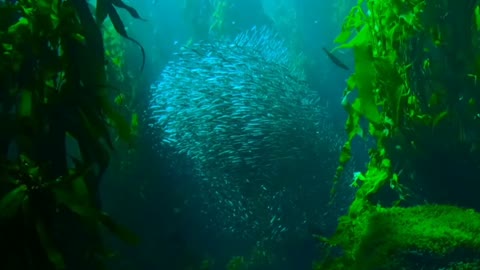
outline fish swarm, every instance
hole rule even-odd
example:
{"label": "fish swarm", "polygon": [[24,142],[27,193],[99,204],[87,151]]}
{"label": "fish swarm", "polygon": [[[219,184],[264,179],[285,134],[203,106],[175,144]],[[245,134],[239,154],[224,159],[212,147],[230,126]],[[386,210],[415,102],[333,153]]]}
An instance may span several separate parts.
{"label": "fish swarm", "polygon": [[152,125],[160,135],[163,143],[192,160],[203,170],[232,174],[250,176],[274,170],[288,161],[301,159],[306,152],[321,151],[329,143],[329,138],[324,131],[329,129],[325,106],[320,102],[319,95],[310,89],[302,73],[297,69],[283,41],[272,31],[265,27],[258,28],[254,27],[230,41],[213,42],[203,41],[183,47],[165,67],[160,80],[151,86],[150,114],[153,121]]}

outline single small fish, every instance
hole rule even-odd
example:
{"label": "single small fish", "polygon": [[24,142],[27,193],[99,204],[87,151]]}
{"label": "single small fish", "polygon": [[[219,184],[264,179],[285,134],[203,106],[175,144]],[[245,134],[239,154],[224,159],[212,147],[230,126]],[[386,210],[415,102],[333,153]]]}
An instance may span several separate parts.
{"label": "single small fish", "polygon": [[322,48],[323,50],[327,55],[332,62],[339,67],[346,70],[349,70],[349,67],[345,64],[339,59],[329,51],[325,48]]}

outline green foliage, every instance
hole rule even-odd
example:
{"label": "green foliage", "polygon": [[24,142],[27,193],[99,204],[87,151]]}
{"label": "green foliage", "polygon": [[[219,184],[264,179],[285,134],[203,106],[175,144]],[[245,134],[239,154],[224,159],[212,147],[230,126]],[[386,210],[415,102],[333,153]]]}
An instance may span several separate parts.
{"label": "green foliage", "polygon": [[[476,251],[480,251],[480,240],[476,237],[480,232],[480,214],[470,209],[464,209],[452,206],[430,205],[423,205],[414,207],[404,208],[400,207],[384,208],[379,206],[370,208],[363,212],[361,216],[349,217],[341,217],[337,233],[331,239],[326,240],[329,244],[343,247],[346,252],[344,260],[335,262],[336,266],[331,265],[327,268],[318,269],[340,269],[338,265],[348,265],[349,269],[375,269],[380,266],[387,265],[392,256],[398,256],[398,252],[408,250],[415,250],[421,252],[428,252],[443,255],[453,251],[457,248],[469,248]],[[318,266],[325,267],[325,263]]]}
{"label": "green foliage", "polygon": [[[393,136],[406,120],[422,117],[416,98],[409,86],[407,72],[411,64],[402,61],[401,53],[407,41],[415,35],[421,28],[419,18],[422,13],[425,1],[412,1],[408,3],[400,1],[366,1],[368,9],[366,15],[362,8],[365,1],[359,1],[358,5],[353,8],[345,21],[341,32],[335,41],[341,44],[335,49],[353,49],[355,57],[355,72],[348,80],[347,87],[344,92],[344,100],[343,105],[349,114],[346,127],[349,138],[343,149],[339,167],[335,179],[336,183],[349,159],[344,157],[350,156],[350,144],[355,136],[364,134],[360,122],[361,117],[369,121],[369,133],[377,140],[377,148],[371,150],[371,155],[377,156],[374,160],[380,163],[368,165],[372,169],[380,167],[386,155],[384,140]],[[358,91],[357,97],[352,104],[348,103],[347,98],[353,91]]]}
{"label": "green foliage", "polygon": [[211,22],[209,31],[212,32],[222,35],[222,34],[226,34],[227,27],[225,23],[224,24],[225,18],[225,14],[227,10],[230,6],[231,5],[228,0],[215,0],[214,2],[213,0],[214,11],[212,15],[211,16]]}
{"label": "green foliage", "polygon": [[95,15],[98,23],[102,24],[108,16],[110,19],[117,33],[123,37],[133,42],[138,45],[141,50],[142,56],[142,61],[141,70],[143,71],[144,66],[145,62],[145,52],[143,46],[137,41],[129,36],[123,23],[115,7],[121,8],[126,10],[132,17],[138,19],[143,20],[135,9],[127,5],[121,0],[97,0],[96,11]]}
{"label": "green foliage", "polygon": [[[112,130],[125,142],[132,143],[135,130],[131,127],[136,123],[127,121],[113,104],[108,97],[104,47],[101,32],[90,11],[87,2],[83,0],[64,1],[60,0],[22,0],[15,4],[0,4],[1,23],[0,29],[0,115],[5,131],[0,136],[0,176],[0,230],[16,230],[9,232],[2,238],[2,245],[8,245],[10,254],[2,257],[7,269],[23,269],[32,264],[41,269],[63,269],[69,266],[60,247],[65,235],[55,236],[55,226],[89,227],[92,235],[98,234],[98,226],[102,225],[129,243],[135,243],[139,240],[125,228],[117,224],[105,213],[98,209],[96,202],[98,184],[109,162],[113,144],[111,137]],[[128,38],[113,6],[127,9],[133,17],[140,18],[136,12],[119,0],[99,0],[98,11],[100,21],[111,15],[116,31]],[[94,258],[102,257],[105,252],[100,242],[93,241],[90,247],[80,249],[92,254]],[[79,155],[73,156],[65,142],[68,135],[79,147]],[[53,224],[59,220],[66,220],[61,225]],[[102,13],[102,7],[107,9],[106,15]],[[66,166],[69,160],[74,166]]]}
{"label": "green foliage", "polygon": [[138,115],[135,111],[134,101],[139,88],[137,82],[141,80],[134,80],[131,70],[129,70],[125,60],[127,48],[125,41],[118,34],[110,21],[106,21],[103,26],[103,38],[105,46],[105,55],[107,60],[106,71],[107,79],[114,95],[113,101],[115,109],[120,112],[122,116],[130,118],[129,128],[124,123],[120,137],[124,138],[130,136],[138,136]]}
{"label": "green foliage", "polygon": [[[443,255],[459,248],[468,248],[479,251],[480,243],[476,237],[480,231],[480,215],[472,210],[461,209],[452,206],[426,205],[408,208],[375,206],[371,198],[389,183],[391,188],[401,191],[400,174],[393,171],[391,149],[393,138],[405,131],[412,133],[418,127],[433,131],[440,126],[450,123],[456,119],[461,123],[460,119],[472,119],[472,108],[476,107],[476,98],[470,98],[464,115],[450,110],[451,106],[459,106],[458,97],[448,93],[444,86],[437,84],[432,90],[413,88],[414,79],[411,75],[420,70],[424,74],[430,74],[433,64],[431,59],[426,58],[413,63],[409,55],[413,41],[425,35],[429,35],[436,46],[440,46],[442,31],[432,31],[424,21],[427,5],[426,1],[374,0],[360,0],[346,19],[341,32],[335,40],[339,45],[336,49],[352,49],[355,57],[355,73],[348,79],[342,103],[349,116],[345,126],[349,137],[343,148],[334,183],[338,181],[345,165],[352,158],[351,147],[353,138],[371,136],[376,140],[376,146],[369,150],[370,159],[366,172],[355,173],[352,185],[358,188],[355,198],[350,207],[348,214],[340,218],[336,233],[331,239],[318,236],[319,240],[344,249],[346,255],[339,257],[330,257],[317,265],[315,269],[376,269],[390,264],[389,258],[406,250],[416,250]],[[416,137],[410,136],[410,140],[398,147],[417,149]],[[470,74],[475,80],[474,86],[465,91],[476,91],[476,75]],[[363,118],[368,124],[368,133],[364,132],[365,126],[360,124]],[[356,98],[350,103],[348,98],[354,91]],[[475,24],[477,15],[472,11],[472,23]]]}

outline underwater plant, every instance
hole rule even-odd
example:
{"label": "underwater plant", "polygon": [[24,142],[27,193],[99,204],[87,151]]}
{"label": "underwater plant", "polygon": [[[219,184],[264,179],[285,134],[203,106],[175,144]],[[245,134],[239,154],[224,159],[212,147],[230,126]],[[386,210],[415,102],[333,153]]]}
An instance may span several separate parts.
{"label": "underwater plant", "polygon": [[108,16],[118,33],[124,37],[129,38],[115,8],[125,8],[134,18],[139,18],[138,13],[120,0],[98,0],[95,8],[96,17],[91,12],[86,0],[20,0],[1,2],[0,7],[1,22],[0,27],[0,115],[4,127],[0,141],[0,172],[2,176],[0,188],[0,218],[2,254],[2,269],[94,269],[100,267],[109,253],[102,243],[99,224],[111,231],[129,243],[136,243],[139,239],[101,210],[98,186],[110,160],[110,154],[113,149],[112,134],[117,134],[125,142],[132,144],[134,139],[130,125],[110,101],[108,83],[105,71],[105,50],[100,25]]}
{"label": "underwater plant", "polygon": [[[411,176],[422,166],[427,166],[426,161],[440,163],[439,152],[457,158],[460,153],[469,158],[472,165],[478,169],[478,153],[476,149],[476,139],[470,139],[466,133],[478,134],[478,128],[473,122],[479,110],[477,105],[478,89],[475,79],[478,72],[475,49],[476,23],[480,15],[476,15],[475,1],[466,1],[461,4],[445,1],[441,3],[434,1],[361,0],[351,11],[343,24],[342,31],[335,41],[340,45],[335,49],[352,49],[355,57],[354,72],[348,80],[342,103],[349,116],[345,126],[349,138],[343,147],[331,195],[336,193],[335,186],[346,164],[352,156],[351,150],[353,139],[370,137],[375,139],[376,145],[369,150],[369,161],[366,172],[355,172],[352,185],[358,189],[347,215],[340,218],[336,233],[330,238],[318,236],[319,240],[333,246],[341,247],[344,252],[342,256],[329,256],[314,269],[398,269],[399,265],[392,265],[393,258],[412,251],[443,255],[461,248],[472,250],[476,255],[480,250],[477,237],[480,228],[480,216],[473,208],[442,204],[422,204],[414,206],[401,206],[407,201],[409,188],[419,187],[430,178],[438,185],[453,185],[468,187],[468,181],[453,182],[451,178],[440,181],[442,175],[431,169],[424,173],[423,180]],[[381,200],[381,193],[387,189],[395,190],[400,198],[390,205]],[[468,29],[461,37],[453,31],[452,25]],[[458,128],[461,136],[451,133]],[[401,174],[404,169],[409,172]]]}

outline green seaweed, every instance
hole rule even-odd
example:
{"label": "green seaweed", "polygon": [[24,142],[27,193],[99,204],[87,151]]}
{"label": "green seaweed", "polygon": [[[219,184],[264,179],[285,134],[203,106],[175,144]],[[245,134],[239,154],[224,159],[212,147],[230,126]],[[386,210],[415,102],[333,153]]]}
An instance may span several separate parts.
{"label": "green seaweed", "polygon": [[[32,265],[39,269],[67,269],[74,264],[81,264],[86,270],[101,267],[104,248],[100,236],[100,225],[117,234],[119,238],[133,244],[138,242],[137,237],[100,210],[97,201],[99,183],[109,163],[114,146],[112,136],[116,134],[125,142],[131,144],[134,139],[132,125],[111,102],[105,66],[105,52],[101,29],[101,22],[96,22],[86,0],[20,0],[15,5],[1,2],[0,7],[1,20],[0,27],[0,116],[4,131],[0,136],[0,219],[0,229],[6,232],[1,238],[2,250],[7,250],[0,258],[4,264],[1,269],[31,269]],[[126,36],[122,22],[110,8],[114,6],[125,9],[135,18],[142,19],[134,9],[117,0],[99,0],[96,10],[100,20],[112,15],[115,28],[121,35]],[[79,249],[76,253],[64,257],[64,251],[71,237],[83,237],[91,240],[70,248]],[[67,138],[78,144],[79,152],[76,156],[65,143]],[[68,230],[83,232],[81,236],[69,235]],[[85,252],[93,255],[85,259]],[[74,166],[67,165],[70,158]],[[101,14],[106,6],[107,14]]]}
{"label": "green seaweed", "polygon": [[[436,153],[435,146],[427,142],[434,134],[446,142],[456,145],[464,143],[462,137],[451,140],[448,133],[439,133],[459,122],[460,133],[464,132],[462,124],[475,117],[478,92],[475,73],[466,73],[476,68],[476,63],[471,64],[467,61],[463,72],[466,78],[471,77],[473,81],[460,80],[465,89],[460,99],[455,95],[460,95],[458,89],[448,89],[440,83],[444,70],[440,69],[436,59],[411,54],[418,52],[412,50],[413,42],[420,40],[427,44],[430,38],[434,46],[444,46],[443,42],[455,37],[448,25],[435,24],[432,15],[438,10],[431,2],[418,0],[414,1],[386,0],[367,0],[358,2],[345,20],[341,32],[335,40],[340,45],[335,49],[352,49],[355,57],[355,71],[348,80],[342,105],[349,114],[345,126],[348,137],[341,152],[332,190],[334,196],[335,186],[352,156],[351,147],[354,138],[371,136],[377,144],[368,151],[370,159],[366,171],[355,173],[352,186],[358,189],[347,215],[341,217],[335,235],[331,238],[316,236],[320,241],[342,248],[346,253],[341,257],[330,256],[315,265],[314,269],[395,269],[390,258],[411,250],[444,255],[460,248],[467,248],[479,253],[480,243],[477,238],[480,228],[480,214],[473,210],[447,205],[421,205],[413,207],[399,207],[400,202],[404,199],[401,169],[394,167],[391,163],[402,164],[409,162],[401,159],[392,150],[407,149],[412,153]],[[459,21],[476,29],[478,8],[474,8],[474,1],[468,1],[463,4],[450,6],[446,0],[442,5],[463,12]],[[392,207],[386,207],[372,199],[385,187],[396,190],[400,198]],[[474,46],[471,31],[465,34],[466,43],[459,43],[459,52],[474,55],[470,46]],[[469,97],[467,109],[455,111],[451,108],[461,108],[463,96]],[[428,79],[418,88],[419,73]],[[368,124],[368,134],[360,123],[363,118]],[[354,91],[357,98],[350,104],[348,98]],[[466,10],[472,16],[462,16]],[[434,85],[432,77],[438,79]],[[423,52],[428,52],[428,48],[423,48]],[[469,127],[477,130],[473,124]],[[471,62],[478,58],[471,57]],[[399,137],[405,140],[398,142]]]}

